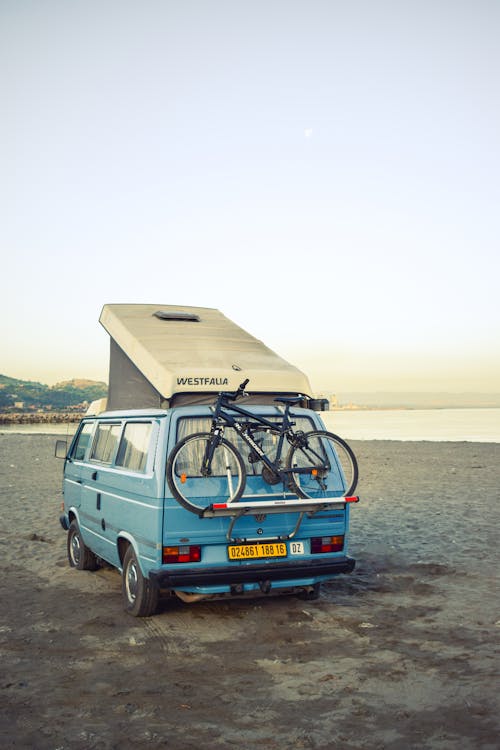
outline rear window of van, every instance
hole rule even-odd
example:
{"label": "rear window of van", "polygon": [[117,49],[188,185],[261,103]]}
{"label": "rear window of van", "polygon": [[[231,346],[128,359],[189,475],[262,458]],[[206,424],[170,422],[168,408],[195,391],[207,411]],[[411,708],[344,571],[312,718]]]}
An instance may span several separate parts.
{"label": "rear window of van", "polygon": [[[210,417],[182,417],[177,424],[177,440],[181,440],[191,434],[199,432],[209,433],[212,421]],[[260,445],[270,460],[274,460],[278,443],[278,435],[267,431],[264,426],[261,430],[254,433],[254,437]],[[249,460],[250,450],[247,445],[239,435],[233,428],[225,427],[225,436],[237,449],[240,453],[245,463],[246,467],[248,473],[253,473],[255,468]],[[308,431],[314,429],[314,423],[307,417],[294,417],[294,430]],[[272,416],[266,416],[267,421],[280,423],[281,418]],[[288,449],[286,441],[283,450],[284,457]]]}

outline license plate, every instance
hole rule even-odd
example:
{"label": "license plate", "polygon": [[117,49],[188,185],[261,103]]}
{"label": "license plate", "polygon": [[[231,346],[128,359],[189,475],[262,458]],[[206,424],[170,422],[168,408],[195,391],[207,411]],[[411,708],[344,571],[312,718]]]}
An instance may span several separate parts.
{"label": "license plate", "polygon": [[238,545],[228,547],[228,556],[230,560],[242,560],[275,557],[287,557],[287,551],[286,544],[282,543],[268,543],[266,544]]}

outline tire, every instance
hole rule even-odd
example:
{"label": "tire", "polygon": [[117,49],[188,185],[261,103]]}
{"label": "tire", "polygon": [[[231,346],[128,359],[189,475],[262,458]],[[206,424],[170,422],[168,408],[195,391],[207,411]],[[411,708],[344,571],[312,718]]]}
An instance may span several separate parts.
{"label": "tire", "polygon": [[[212,476],[202,476],[201,468],[206,449],[213,436],[209,433],[195,433],[178,442],[172,450],[167,463],[167,479],[170,490],[178,502],[186,509],[199,515],[209,504],[209,497],[218,502],[237,502],[243,493],[246,480],[246,468],[242,457],[234,445],[222,437],[214,450],[211,466]],[[206,483],[210,481],[210,488]]]}
{"label": "tire", "polygon": [[80,570],[84,570],[95,571],[99,567],[96,556],[84,543],[81,534],[77,521],[73,520],[70,525],[67,536],[67,553],[70,566]]}
{"label": "tire", "polygon": [[130,545],[126,551],[123,564],[122,581],[122,591],[125,611],[133,616],[140,617],[147,617],[153,615],[157,609],[159,597],[159,591],[156,585],[148,579],[144,578],[133,547]]}
{"label": "tire", "polygon": [[304,445],[291,447],[286,460],[286,468],[291,470],[295,467],[316,469],[318,473],[290,473],[290,487],[300,498],[311,498],[332,497],[332,493],[339,493],[343,496],[352,496],[358,482],[358,467],[356,458],[350,446],[340,437],[326,431],[317,430],[306,433]]}

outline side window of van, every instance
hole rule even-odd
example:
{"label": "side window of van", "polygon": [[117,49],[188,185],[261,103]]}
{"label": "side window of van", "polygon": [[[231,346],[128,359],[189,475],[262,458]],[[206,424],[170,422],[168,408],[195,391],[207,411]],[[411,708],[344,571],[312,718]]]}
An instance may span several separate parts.
{"label": "side window of van", "polygon": [[152,423],[136,423],[132,422],[126,424],[120,444],[116,460],[116,465],[137,472],[145,472],[152,429]]}
{"label": "side window of van", "polygon": [[73,460],[80,461],[84,459],[87,448],[90,440],[94,425],[94,422],[88,422],[83,425],[74,447],[72,456]]}
{"label": "side window of van", "polygon": [[121,424],[98,424],[90,459],[96,461],[108,464],[112,462],[121,430]]}

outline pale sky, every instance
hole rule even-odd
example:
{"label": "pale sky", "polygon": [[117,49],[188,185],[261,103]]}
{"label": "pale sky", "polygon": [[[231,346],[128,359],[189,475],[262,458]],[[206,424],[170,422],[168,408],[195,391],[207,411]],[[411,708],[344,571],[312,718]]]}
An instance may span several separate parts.
{"label": "pale sky", "polygon": [[1,218],[0,374],[52,384],[75,376],[108,380],[108,337],[98,320],[103,303],[136,302],[215,307],[305,372],[317,390],[500,390],[500,2],[496,0],[251,0],[30,0],[0,0],[0,192]]}

